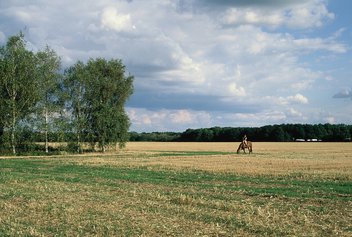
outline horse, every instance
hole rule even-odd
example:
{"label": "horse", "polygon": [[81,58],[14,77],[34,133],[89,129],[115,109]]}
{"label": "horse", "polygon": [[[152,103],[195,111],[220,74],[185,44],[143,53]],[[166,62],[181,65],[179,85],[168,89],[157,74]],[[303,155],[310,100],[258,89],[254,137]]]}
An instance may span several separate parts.
{"label": "horse", "polygon": [[239,151],[241,150],[245,151],[243,152],[246,153],[246,151],[245,149],[247,148],[249,152],[249,155],[252,151],[252,143],[251,141],[247,141],[247,145],[244,144],[244,142],[241,142],[237,150],[237,153],[241,152]]}

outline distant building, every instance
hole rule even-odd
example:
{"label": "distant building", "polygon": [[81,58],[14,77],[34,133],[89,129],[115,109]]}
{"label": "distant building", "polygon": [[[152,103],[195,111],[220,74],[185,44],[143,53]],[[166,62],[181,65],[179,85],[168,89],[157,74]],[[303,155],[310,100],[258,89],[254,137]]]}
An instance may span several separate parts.
{"label": "distant building", "polygon": [[317,139],[310,139],[311,142],[317,142],[319,140]]}
{"label": "distant building", "polygon": [[305,139],[295,139],[296,142],[305,142]]}
{"label": "distant building", "polygon": [[312,139],[306,139],[308,140],[302,139],[295,139],[296,142],[307,142],[305,141],[310,142],[320,142],[323,140],[319,139],[314,139],[316,138]]}

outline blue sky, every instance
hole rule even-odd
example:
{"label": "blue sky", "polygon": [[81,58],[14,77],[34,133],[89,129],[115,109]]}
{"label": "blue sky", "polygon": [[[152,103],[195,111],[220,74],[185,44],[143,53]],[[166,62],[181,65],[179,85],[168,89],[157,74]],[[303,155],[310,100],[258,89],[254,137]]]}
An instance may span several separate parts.
{"label": "blue sky", "polygon": [[23,31],[30,47],[34,50],[43,49],[47,43],[60,55],[64,67],[70,66],[78,60],[99,57],[122,59],[130,74],[135,76],[135,90],[126,107],[132,123],[131,131],[183,131],[189,128],[220,126],[257,126],[286,123],[342,123],[351,124],[352,112],[352,18],[350,12],[352,1],[348,0],[236,0],[148,0],[93,0],[79,1],[57,0],[0,0],[0,43],[4,44],[8,37]]}

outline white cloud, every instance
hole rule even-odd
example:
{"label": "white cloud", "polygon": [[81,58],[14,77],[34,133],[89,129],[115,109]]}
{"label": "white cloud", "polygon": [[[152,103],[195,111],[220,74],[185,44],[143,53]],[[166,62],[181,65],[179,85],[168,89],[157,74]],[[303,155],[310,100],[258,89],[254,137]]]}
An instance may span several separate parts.
{"label": "white cloud", "polygon": [[325,119],[327,123],[334,124],[336,123],[336,121],[335,117],[331,116],[327,117]]}
{"label": "white cloud", "polygon": [[238,87],[236,83],[233,83],[229,84],[229,90],[232,95],[239,96],[241,97],[246,96],[246,92],[244,88],[242,87]]}
{"label": "white cloud", "polygon": [[130,14],[125,14],[118,12],[117,8],[111,7],[107,7],[102,11],[101,20],[102,27],[109,30],[110,29],[118,31],[129,31],[135,29],[135,27],[136,26],[132,25],[132,22]]}
{"label": "white cloud", "polygon": [[325,3],[322,1],[312,0],[314,1],[309,1],[305,4],[299,5],[295,7],[291,10],[289,11],[289,15],[287,23],[288,26],[301,28],[320,27],[323,25],[324,21],[334,19],[335,15],[327,10]]}
{"label": "white cloud", "polygon": [[174,123],[179,124],[187,124],[192,123],[193,119],[193,117],[191,113],[189,111],[185,110],[179,110],[174,113],[170,114],[171,121]]}
{"label": "white cloud", "polygon": [[245,10],[236,8],[232,8],[228,10],[223,18],[223,22],[227,25],[239,25],[243,24],[260,25],[268,25],[274,27],[276,27],[280,25],[284,22],[283,14],[277,13],[275,12],[267,14],[262,14],[264,13],[254,9],[250,9],[250,8]]}
{"label": "white cloud", "polygon": [[241,126],[254,126],[254,124],[259,124],[259,126],[262,125],[276,123],[281,123],[287,119],[287,117],[285,113],[281,111],[271,110],[267,110],[269,111],[265,111],[257,113],[236,113],[232,115],[233,122],[237,124],[241,124]]}
{"label": "white cloud", "polygon": [[255,25],[261,25],[275,28],[281,26],[296,28],[304,28],[319,27],[323,25],[324,21],[326,21],[334,19],[334,14],[328,11],[324,3],[325,2],[313,0],[311,1],[307,1],[303,4],[289,5],[285,5],[281,7],[274,7],[258,8],[258,6],[252,5],[241,7],[236,6],[228,9],[222,19],[222,22],[227,25],[233,25],[233,26],[246,24]]}
{"label": "white cloud", "polygon": [[302,39],[295,39],[293,43],[299,48],[304,48],[310,50],[325,50],[337,53],[343,53],[347,52],[347,48],[344,44],[338,43],[331,39],[314,38],[306,39],[308,38],[304,38]]}
{"label": "white cloud", "polygon": [[270,96],[266,96],[263,98],[266,103],[272,103],[277,105],[281,105],[285,106],[295,104],[308,104],[308,98],[307,98],[301,94],[298,93],[298,94],[291,96],[284,97],[280,96],[278,97]]}
{"label": "white cloud", "polygon": [[298,117],[299,118],[303,116],[303,114],[295,109],[293,108],[289,108],[288,110],[288,114],[293,117]]}
{"label": "white cloud", "polygon": [[207,112],[203,111],[181,110],[169,110],[165,109],[157,110],[150,110],[142,108],[127,108],[127,112],[131,120],[132,124],[131,130],[146,131],[176,131],[183,131],[188,128],[192,127],[194,128],[203,127],[207,127],[211,126],[211,115]]}
{"label": "white cloud", "polygon": [[308,99],[304,96],[300,94],[297,94],[293,96],[288,96],[286,100],[289,102],[295,103],[306,104],[308,103]]}

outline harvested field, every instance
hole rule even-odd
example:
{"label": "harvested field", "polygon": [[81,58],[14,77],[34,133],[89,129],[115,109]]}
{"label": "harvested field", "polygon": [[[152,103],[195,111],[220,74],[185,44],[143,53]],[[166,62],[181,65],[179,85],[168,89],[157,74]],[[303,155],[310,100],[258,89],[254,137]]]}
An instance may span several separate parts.
{"label": "harvested field", "polygon": [[238,143],[145,143],[129,143],[126,148],[118,153],[79,155],[75,156],[0,158],[0,236],[6,236],[352,236],[352,230],[352,143],[254,143],[254,154],[235,154]]}

